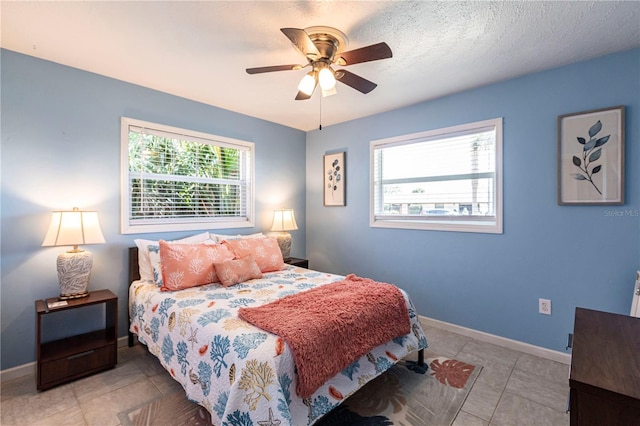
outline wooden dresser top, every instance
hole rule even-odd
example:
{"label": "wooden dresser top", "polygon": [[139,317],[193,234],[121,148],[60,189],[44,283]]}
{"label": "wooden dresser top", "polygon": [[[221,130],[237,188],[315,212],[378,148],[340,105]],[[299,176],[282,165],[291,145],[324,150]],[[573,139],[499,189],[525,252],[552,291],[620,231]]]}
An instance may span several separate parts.
{"label": "wooden dresser top", "polygon": [[584,384],[604,389],[640,400],[640,318],[580,308],[576,308],[570,380]]}

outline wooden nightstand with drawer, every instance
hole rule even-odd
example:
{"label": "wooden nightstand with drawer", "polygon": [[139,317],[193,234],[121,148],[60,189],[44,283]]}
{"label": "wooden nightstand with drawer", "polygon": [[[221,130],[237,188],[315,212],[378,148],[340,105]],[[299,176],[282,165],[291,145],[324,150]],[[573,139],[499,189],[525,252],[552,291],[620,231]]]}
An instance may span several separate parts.
{"label": "wooden nightstand with drawer", "polygon": [[299,267],[308,269],[309,267],[309,263],[308,259],[304,259],[296,258],[290,257],[292,258],[288,258],[284,259],[284,263]]}
{"label": "wooden nightstand with drawer", "polygon": [[[101,371],[115,367],[117,360],[117,297],[109,290],[100,290],[89,293],[87,297],[76,299],[66,300],[66,304],[58,306],[54,305],[59,299],[36,300],[35,304],[37,316],[37,390],[43,390]],[[98,304],[105,304],[105,321],[104,328],[89,332],[43,343],[42,328],[43,318],[59,312],[77,309]]]}

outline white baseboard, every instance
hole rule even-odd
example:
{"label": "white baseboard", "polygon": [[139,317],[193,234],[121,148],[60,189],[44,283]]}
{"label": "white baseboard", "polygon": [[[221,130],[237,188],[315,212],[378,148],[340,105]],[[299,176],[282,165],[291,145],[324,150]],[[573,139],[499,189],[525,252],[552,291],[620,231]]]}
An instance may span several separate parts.
{"label": "white baseboard", "polygon": [[128,345],[128,336],[126,336],[118,338],[118,348],[120,348]]}
{"label": "white baseboard", "polygon": [[[36,362],[30,362],[22,365],[0,371],[0,382],[8,381],[26,376],[33,376],[35,380],[36,368]],[[117,346],[120,348],[128,345],[128,338],[129,337],[126,336],[118,338]]]}
{"label": "white baseboard", "polygon": [[0,371],[0,382],[3,382],[31,375],[35,378],[36,370],[36,362],[30,362],[22,365]]}
{"label": "white baseboard", "polygon": [[486,342],[532,355],[569,365],[571,361],[571,355],[557,351],[502,337],[453,324],[419,315],[421,321],[427,325]]}

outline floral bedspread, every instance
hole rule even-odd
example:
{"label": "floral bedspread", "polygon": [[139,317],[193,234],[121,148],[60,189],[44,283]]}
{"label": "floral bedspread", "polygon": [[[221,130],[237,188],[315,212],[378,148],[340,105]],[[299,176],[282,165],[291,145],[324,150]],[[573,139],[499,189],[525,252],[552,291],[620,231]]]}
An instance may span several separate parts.
{"label": "floral bedspread", "polygon": [[314,423],[365,384],[386,370],[409,353],[426,347],[427,343],[412,303],[406,293],[402,291],[407,302],[412,332],[378,347],[354,362],[323,385],[310,398],[302,399],[295,394],[296,371],[291,352],[287,345],[280,337],[262,330],[238,318],[237,311],[242,306],[260,306],[291,294],[345,278],[340,276],[289,266],[287,270],[264,274],[263,279],[256,279],[227,288],[214,284],[172,292],[163,292],[153,283],[137,281],[130,286],[129,308],[131,321],[130,328],[158,359],[164,367],[184,388],[188,398],[206,408],[211,414],[213,423],[217,425],[310,425]]}

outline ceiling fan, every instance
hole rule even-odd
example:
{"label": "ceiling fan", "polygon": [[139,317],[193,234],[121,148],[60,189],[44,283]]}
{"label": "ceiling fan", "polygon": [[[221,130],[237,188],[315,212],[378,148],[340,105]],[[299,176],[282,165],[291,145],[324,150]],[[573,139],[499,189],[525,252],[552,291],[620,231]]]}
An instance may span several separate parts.
{"label": "ceiling fan", "polygon": [[345,66],[392,57],[392,52],[388,45],[383,42],[350,51],[343,51],[347,44],[347,37],[338,30],[330,27],[320,26],[315,26],[304,29],[288,28],[280,29],[293,44],[307,59],[307,64],[303,65],[299,64],[281,65],[251,68],[246,69],[247,74],[254,74],[278,71],[295,70],[311,67],[311,71],[304,76],[299,85],[296,100],[305,100],[310,98],[319,83],[323,96],[328,96],[336,93],[336,80],[365,94],[371,92],[378,85],[368,80],[344,69],[334,70],[331,65]]}

